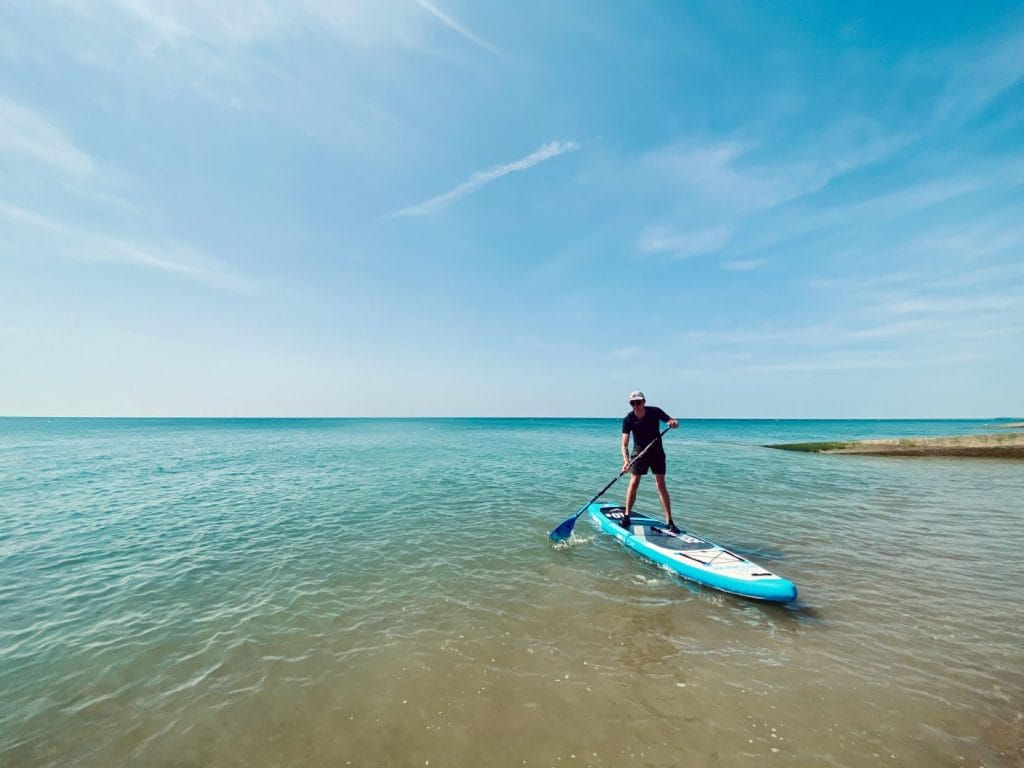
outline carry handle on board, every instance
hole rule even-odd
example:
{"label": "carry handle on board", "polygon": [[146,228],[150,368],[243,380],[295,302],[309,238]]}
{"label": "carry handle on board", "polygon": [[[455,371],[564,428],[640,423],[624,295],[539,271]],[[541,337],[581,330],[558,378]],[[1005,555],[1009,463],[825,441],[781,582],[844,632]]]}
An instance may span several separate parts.
{"label": "carry handle on board", "polygon": [[629,471],[636,462],[672,428],[667,426],[662,432],[632,459],[627,466],[573,516],[564,521],[549,534],[549,539],[556,542],[560,542],[568,539],[579,516],[594,502],[599,498],[620,478]]}

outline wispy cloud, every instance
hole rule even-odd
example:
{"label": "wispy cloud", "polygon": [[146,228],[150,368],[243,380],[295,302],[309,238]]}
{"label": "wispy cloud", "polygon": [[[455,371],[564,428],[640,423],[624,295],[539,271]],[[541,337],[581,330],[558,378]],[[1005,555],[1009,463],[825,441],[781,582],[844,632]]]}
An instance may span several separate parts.
{"label": "wispy cloud", "polygon": [[647,228],[641,235],[637,244],[639,250],[646,253],[663,253],[682,259],[715,251],[727,246],[733,231],[727,227],[723,227],[683,232],[678,232],[664,225],[655,225]]}
{"label": "wispy cloud", "polygon": [[939,296],[911,296],[882,301],[876,308],[880,312],[895,314],[960,314],[1009,309],[1024,305],[1024,295],[1000,294],[959,297]]}
{"label": "wispy cloud", "polygon": [[492,54],[504,58],[504,54],[493,45],[479,36],[469,30],[455,19],[439,10],[438,8],[425,0],[415,0],[416,3],[435,17],[448,27],[476,45]]}
{"label": "wispy cloud", "polygon": [[972,118],[1002,94],[1019,83],[1024,73],[1024,36],[1018,30],[1000,38],[985,41],[983,45],[973,44],[942,52],[926,60],[915,60],[911,66],[932,75],[937,65],[952,72],[936,111],[936,118],[943,121],[956,120],[964,122]]}
{"label": "wispy cloud", "polygon": [[943,222],[909,238],[903,249],[909,252],[932,256],[941,255],[955,256],[963,260],[976,260],[996,254],[1018,250],[1024,245],[1024,226],[1016,222],[1010,223],[997,217],[968,223],[961,221]]}
{"label": "wispy cloud", "polygon": [[[998,263],[965,270],[961,268],[962,262],[970,263],[976,251],[990,241],[985,239],[975,247],[967,247],[957,253],[958,260],[943,268],[935,261],[923,267],[919,261],[914,261],[911,268],[865,276],[858,274],[815,278],[807,282],[807,288],[845,296],[873,308],[880,296],[898,296],[900,301],[910,294],[917,295],[927,291],[941,293],[951,290],[964,290],[979,286],[993,286],[1003,290],[1007,284],[1020,284],[1024,277],[1024,262]],[[910,247],[896,252],[899,256],[905,249],[915,254],[920,251],[924,255],[933,255],[918,246],[920,241],[912,239]],[[1024,246],[1024,237],[1018,241],[1018,247]],[[1002,236],[996,232],[992,238],[997,239]],[[931,239],[932,235],[925,233],[925,238]]]}
{"label": "wispy cloud", "polygon": [[[262,0],[243,2],[227,0],[213,4],[191,2],[186,0],[114,0],[113,6],[129,20],[146,31],[150,48],[154,44],[176,47],[187,41],[200,41],[205,44],[220,47],[243,46],[282,33],[299,18],[303,6],[275,5]],[[95,23],[116,23],[116,15],[92,3],[83,3],[72,0],[70,6],[76,8],[83,17]]]}
{"label": "wispy cloud", "polygon": [[804,185],[792,174],[773,172],[769,169],[745,163],[744,158],[754,148],[735,141],[700,142],[689,139],[683,139],[648,153],[641,160],[642,166],[648,168],[656,176],[662,177],[675,186],[691,206],[696,199],[714,207],[726,203],[734,209],[738,207],[745,211],[759,210],[770,207],[799,193]]}
{"label": "wispy cloud", "polygon": [[175,243],[159,244],[140,242],[130,238],[100,234],[64,223],[42,213],[0,201],[0,217],[8,222],[0,242],[6,248],[58,255],[69,259],[134,265],[172,273],[216,287],[237,291],[248,291],[252,289],[251,282],[233,272],[222,263],[205,255],[193,247]]}
{"label": "wispy cloud", "polygon": [[722,331],[690,331],[682,336],[682,340],[712,347],[718,347],[724,345],[751,345],[758,346],[766,343],[783,344],[820,345],[832,343],[837,335],[837,328],[829,325],[814,325],[805,327],[787,328],[770,328],[746,329],[742,328]]}
{"label": "wispy cloud", "polygon": [[817,372],[888,369],[915,369],[923,367],[950,367],[975,363],[988,357],[982,352],[969,352],[931,355],[925,354],[907,356],[904,352],[894,352],[890,354],[836,355],[820,358],[745,366],[739,369],[754,373],[791,372]]}
{"label": "wispy cloud", "polygon": [[563,142],[552,141],[546,144],[524,158],[475,173],[467,180],[448,191],[417,204],[388,214],[385,218],[415,217],[434,213],[477,191],[487,185],[506,175],[527,170],[547,160],[578,149],[579,145],[575,141]]}
{"label": "wispy cloud", "polygon": [[838,322],[786,328],[737,329],[721,331],[692,331],[682,336],[681,340],[685,343],[711,349],[720,349],[724,347],[746,347],[757,349],[769,345],[777,349],[785,347],[793,348],[818,349],[854,346],[862,346],[866,343],[898,340],[905,337],[925,338],[929,334],[936,334],[960,328],[960,324],[955,320],[932,318],[891,322],[886,324],[864,326],[862,321],[851,319],[844,324]]}
{"label": "wispy cloud", "polygon": [[798,154],[790,147],[778,146],[778,140],[767,135],[743,140],[703,140],[685,137],[651,152],[641,158],[641,164],[654,175],[664,178],[678,189],[687,210],[699,202],[709,209],[729,212],[733,219],[746,214],[770,209],[792,199],[818,191],[838,177],[887,157],[910,143],[914,137],[905,134],[889,133],[872,121],[857,117],[842,119],[822,129],[821,137],[801,147]]}
{"label": "wispy cloud", "polygon": [[916,335],[935,332],[947,329],[951,324],[932,320],[925,321],[917,320],[911,320],[874,326],[848,332],[845,337],[852,340],[876,340],[891,339],[911,335]]}
{"label": "wispy cloud", "polygon": [[[251,283],[191,246],[174,243],[153,243],[77,225],[64,218],[59,218],[0,199],[0,219],[6,224],[0,232],[0,245],[11,251],[38,252],[78,260],[136,265],[171,273],[214,286],[231,290],[251,290]],[[57,173],[61,187],[108,210],[130,208],[131,204],[122,196],[104,190],[118,174],[102,167],[83,151],[56,125],[30,108],[0,96],[0,153],[43,164]],[[54,190],[53,179],[46,179],[47,189]]]}
{"label": "wispy cloud", "polygon": [[640,176],[659,192],[658,206],[664,206],[658,222],[643,229],[636,246],[642,251],[684,258],[714,251],[725,251],[729,259],[723,267],[731,271],[753,270],[765,261],[757,251],[766,249],[781,228],[783,236],[791,236],[790,229],[819,227],[801,218],[790,224],[791,217],[775,215],[822,191],[835,181],[896,153],[913,139],[906,133],[887,132],[881,125],[861,117],[845,117],[823,127],[819,135],[795,148],[788,140],[770,133],[734,139],[683,137],[643,155],[639,161]]}
{"label": "wispy cloud", "polygon": [[739,260],[726,262],[721,265],[724,270],[741,272],[754,270],[764,265],[766,261],[762,259],[749,259],[745,260]]}
{"label": "wispy cloud", "polygon": [[1009,325],[1011,326],[993,327],[974,330],[957,331],[953,335],[957,338],[977,340],[1003,336],[1020,336],[1024,337],[1024,325]]}
{"label": "wispy cloud", "polygon": [[624,347],[613,350],[612,355],[617,358],[625,360],[632,360],[641,358],[653,353],[651,349],[644,347],[632,346],[630,347]]}
{"label": "wispy cloud", "polygon": [[794,208],[786,215],[776,216],[759,237],[755,247],[769,249],[789,240],[821,233],[841,231],[865,221],[879,222],[896,220],[949,203],[963,197],[1004,182],[1007,175],[1007,168],[973,172],[970,176],[942,177],[918,181],[881,192],[871,191],[854,201],[828,205],[816,204]]}
{"label": "wispy cloud", "polygon": [[[138,37],[140,49],[154,55],[161,49],[173,50],[175,62],[185,55],[188,66],[202,70],[221,71],[225,66],[224,55],[233,55],[264,41],[311,30],[328,31],[343,42],[360,48],[395,45],[423,50],[423,30],[430,26],[422,10],[469,42],[493,55],[504,58],[500,49],[427,0],[414,0],[415,5],[405,0],[304,0],[294,3],[277,3],[266,0],[222,0],[216,3],[197,3],[192,0],[115,0],[105,6],[78,0],[63,0],[68,10],[75,12],[83,23],[98,27],[130,29]],[[203,48],[217,49],[217,56],[205,55]]]}
{"label": "wispy cloud", "polygon": [[0,152],[29,157],[63,173],[75,176],[85,176],[93,172],[95,165],[90,156],[80,149],[54,124],[32,109],[0,96]]}

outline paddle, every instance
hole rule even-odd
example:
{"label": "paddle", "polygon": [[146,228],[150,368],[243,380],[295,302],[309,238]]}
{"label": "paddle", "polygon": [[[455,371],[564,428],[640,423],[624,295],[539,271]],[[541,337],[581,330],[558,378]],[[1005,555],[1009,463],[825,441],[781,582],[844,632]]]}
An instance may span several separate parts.
{"label": "paddle", "polygon": [[596,495],[588,502],[573,516],[564,521],[549,534],[549,539],[556,542],[566,541],[570,535],[579,516],[594,502],[599,498],[642,457],[644,453],[656,443],[670,430],[669,426],[659,434],[658,438],[650,443],[632,459],[627,466]]}

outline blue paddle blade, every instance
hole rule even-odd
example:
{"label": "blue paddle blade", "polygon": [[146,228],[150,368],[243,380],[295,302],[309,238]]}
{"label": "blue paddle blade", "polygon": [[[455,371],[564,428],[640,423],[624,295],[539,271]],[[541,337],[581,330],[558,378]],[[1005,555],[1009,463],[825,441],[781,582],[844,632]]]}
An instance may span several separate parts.
{"label": "blue paddle blade", "polygon": [[556,542],[566,541],[569,538],[579,515],[577,514],[562,523],[549,534],[549,539]]}

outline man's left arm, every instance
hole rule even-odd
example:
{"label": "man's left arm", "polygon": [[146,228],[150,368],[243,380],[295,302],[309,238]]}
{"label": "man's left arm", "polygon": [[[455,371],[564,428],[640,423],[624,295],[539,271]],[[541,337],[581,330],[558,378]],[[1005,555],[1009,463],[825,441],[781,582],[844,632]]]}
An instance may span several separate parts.
{"label": "man's left arm", "polygon": [[671,418],[663,409],[659,409],[663,418],[661,420],[667,423],[670,428],[674,429],[678,427],[678,420]]}

